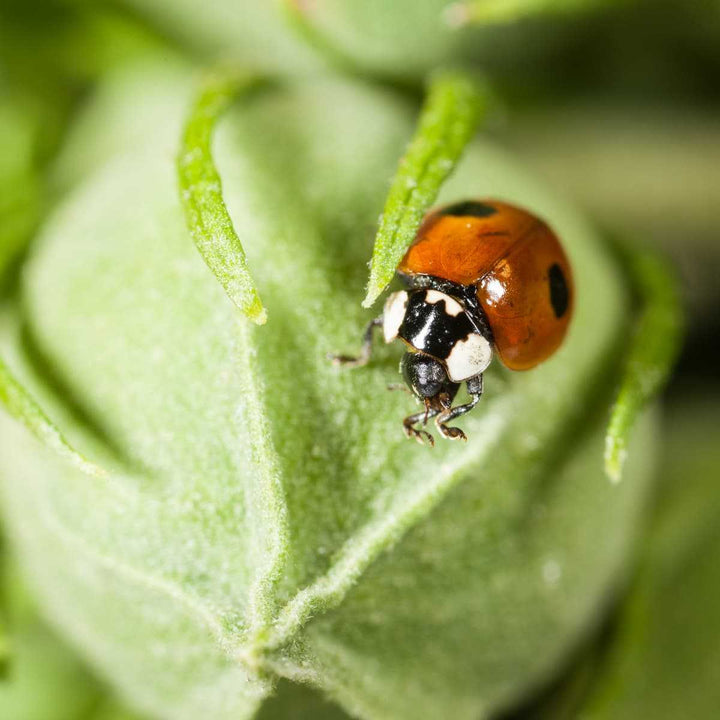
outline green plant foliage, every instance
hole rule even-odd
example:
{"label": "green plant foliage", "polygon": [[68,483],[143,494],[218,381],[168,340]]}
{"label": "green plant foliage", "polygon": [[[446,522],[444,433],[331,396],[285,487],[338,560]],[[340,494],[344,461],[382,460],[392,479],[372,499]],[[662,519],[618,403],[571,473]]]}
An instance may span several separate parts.
{"label": "green plant foliage", "polygon": [[9,628],[9,643],[12,649],[12,656],[0,680],[0,717],[10,720],[143,720],[119,704],[87,670],[68,646],[58,638],[38,615],[37,610],[20,578],[17,567],[4,556],[0,585]]}
{"label": "green plant foliage", "polygon": [[420,4],[409,0],[397,0],[391,4],[376,0],[318,0],[312,3],[299,2],[295,0],[282,0],[293,28],[318,54],[342,67],[405,80],[418,79],[432,69],[447,63],[460,62],[473,54],[470,33],[457,29],[448,15],[448,10],[452,11],[452,3],[447,0],[429,0]]}
{"label": "green plant foliage", "polygon": [[395,80],[420,86],[429,72],[439,67],[463,65],[472,62],[483,70],[498,67],[511,83],[520,80],[516,72],[533,73],[538,62],[548,63],[579,30],[571,24],[573,16],[583,18],[586,8],[598,7],[598,0],[526,0],[513,3],[515,16],[535,18],[534,23],[486,22],[480,24],[469,22],[463,5],[451,0],[328,0],[279,0],[272,2],[257,2],[253,0],[218,0],[202,5],[192,0],[121,0],[124,4],[195,55],[201,54],[210,63],[222,58],[265,72],[298,75],[330,65],[350,73]]}
{"label": "green plant foliage", "polygon": [[590,697],[580,712],[588,720],[621,720],[639,718],[669,720],[680,717],[695,718],[714,718],[720,705],[720,689],[717,682],[717,669],[720,664],[720,570],[717,560],[720,549],[720,534],[717,519],[720,509],[720,451],[717,440],[718,394],[671,408],[667,424],[667,441],[662,451],[663,467],[658,504],[649,533],[645,541],[638,575],[625,606],[604,666],[596,677]]}
{"label": "green plant foliage", "polygon": [[0,358],[0,405],[13,417],[21,422],[44,444],[66,458],[83,471],[96,476],[104,476],[104,470],[89,462],[73,449],[58,429],[50,420],[32,396],[20,382],[13,376],[5,363]]}
{"label": "green plant foliage", "polygon": [[200,253],[231,299],[245,315],[258,324],[266,323],[266,314],[248,269],[243,248],[223,200],[221,182],[211,155],[210,146],[213,129],[219,117],[236,96],[254,88],[259,82],[258,76],[223,72],[219,70],[206,77],[191,110],[183,134],[180,153],[177,161],[180,193],[188,227]]}
{"label": "green plant foliage", "polygon": [[[192,66],[172,55],[158,53],[145,56],[142,62],[132,62],[109,71],[94,92],[92,104],[76,117],[69,129],[51,172],[53,185],[61,192],[67,192],[117,155],[161,148],[170,155],[176,155],[193,97],[197,90],[196,83],[187,82],[188,78],[199,79]],[[157,125],[155,120],[159,115],[168,119],[169,125]],[[131,94],[134,102],[129,105],[124,102]],[[108,133],[108,122],[112,127],[112,133]]]}
{"label": "green plant foliage", "polygon": [[57,639],[38,616],[19,579],[16,568],[11,565],[2,570],[2,587],[10,628],[12,655],[9,666],[0,681],[0,717],[21,720],[90,720],[101,695],[101,690],[66,645]]}
{"label": "green plant foliage", "polygon": [[606,0],[461,0],[449,6],[446,12],[446,16],[450,23],[454,25],[508,23],[543,14],[554,15],[578,12],[600,6],[608,6]]}
{"label": "green plant foliage", "polygon": [[679,293],[675,276],[668,266],[652,252],[627,245],[620,247],[623,264],[638,295],[640,316],[630,342],[617,399],[613,408],[606,438],[605,461],[607,472],[613,481],[619,482],[627,453],[627,445],[632,426],[641,411],[664,386],[668,379],[680,348],[683,322]]}
{"label": "green plant foliage", "polygon": [[[523,204],[547,219],[563,239],[575,269],[579,300],[569,339],[553,359],[531,373],[511,373],[496,365],[487,375],[487,397],[463,424],[470,442],[422,448],[404,438],[399,420],[414,408],[407,395],[385,393],[396,376],[400,347],[382,347],[370,367],[341,373],[325,360],[327,352],[353,348],[368,317],[357,304],[386,188],[414,126],[412,109],[396,94],[361,83],[315,79],[269,88],[235,105],[219,124],[213,150],[228,212],[248,240],[244,247],[270,318],[261,329],[245,321],[203,262],[185,226],[171,154],[163,142],[120,153],[82,183],[53,214],[26,267],[21,291],[26,340],[22,373],[78,448],[102,458],[104,437],[120,465],[109,477],[91,478],[42,447],[22,426],[0,417],[0,467],[4,521],[45,611],[81,649],[92,665],[142,711],[157,718],[240,720],[258,712],[279,680],[311,684],[355,717],[383,718],[478,718],[514,702],[550,676],[593,621],[624,565],[647,495],[653,439],[651,417],[637,425],[623,484],[612,485],[602,472],[603,426],[631,304],[622,271],[585,223],[489,143],[475,140],[440,194],[439,201],[492,195]],[[118,121],[109,105],[92,143],[113,145]],[[175,102],[155,106],[153,124],[177,127]],[[137,106],[138,98],[128,84],[117,103]],[[49,388],[39,358],[58,380]],[[85,420],[73,420],[69,401]],[[187,80],[176,91],[186,97]]]}
{"label": "green plant foliage", "polygon": [[[9,93],[0,99],[0,292],[7,277],[7,270],[22,251],[37,221],[40,202],[39,182],[34,167],[33,121],[10,97]],[[0,94],[5,90],[0,82]]]}
{"label": "green plant foliage", "polygon": [[421,113],[416,133],[401,161],[388,195],[375,242],[366,297],[362,305],[369,308],[394,277],[395,270],[413,239],[425,213],[437,196],[441,186],[456,165],[466,145],[473,137],[488,100],[488,89],[462,73],[438,73],[431,79],[427,97]]}
{"label": "green plant foliage", "polygon": [[[32,229],[37,221],[39,198],[38,182],[33,165],[32,125],[16,105],[7,102],[0,104],[0,284],[27,243]],[[100,474],[101,470],[87,461],[71,447],[59,431],[52,423],[31,395],[13,375],[4,360],[0,357],[0,404],[10,415],[19,420],[40,440],[70,460],[83,470],[92,474]]]}
{"label": "green plant foliage", "polygon": [[232,58],[235,62],[269,71],[282,71],[286,73],[301,73],[321,66],[322,62],[285,24],[281,2],[257,2],[253,0],[216,0],[203,6],[192,0],[122,0],[122,4],[145,19],[163,34],[171,37],[196,54],[206,55],[212,62],[220,58]]}

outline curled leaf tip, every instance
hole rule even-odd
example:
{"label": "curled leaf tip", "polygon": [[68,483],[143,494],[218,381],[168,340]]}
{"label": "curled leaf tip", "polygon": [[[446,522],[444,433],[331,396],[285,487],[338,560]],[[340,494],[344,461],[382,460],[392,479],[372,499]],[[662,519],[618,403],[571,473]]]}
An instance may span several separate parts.
{"label": "curled leaf tip", "polygon": [[201,255],[234,304],[249,318],[260,325],[266,321],[266,315],[248,267],[245,252],[233,224],[222,194],[222,184],[211,153],[212,134],[219,118],[236,97],[258,86],[261,82],[260,76],[247,72],[218,69],[204,76],[184,128],[177,163],[180,197],[189,231]]}
{"label": "curled leaf tip", "polygon": [[620,482],[627,453],[628,437],[640,412],[664,388],[680,349],[683,335],[683,314],[676,277],[664,260],[651,252],[626,245],[619,245],[618,250],[623,263],[626,268],[640,304],[640,312],[622,372],[620,386],[607,429],[604,460],[606,473],[613,483]]}
{"label": "curled leaf tip", "polygon": [[256,325],[264,325],[267,321],[267,312],[258,299],[251,307],[249,307],[246,313],[249,319],[251,319]]}
{"label": "curled leaf tip", "polygon": [[426,211],[435,200],[442,184],[455,167],[465,147],[474,134],[486,107],[489,93],[484,83],[465,73],[454,71],[441,71],[432,76],[415,134],[400,162],[386,201],[375,242],[366,297],[362,304],[367,308],[371,306],[393,278],[397,266],[412,241]]}
{"label": "curled leaf tip", "polygon": [[267,320],[267,314],[264,308],[261,312],[256,315],[250,315],[251,319],[258,325],[262,325],[266,324]]}
{"label": "curled leaf tip", "polygon": [[622,477],[622,471],[627,455],[626,445],[623,438],[615,437],[608,433],[606,437],[605,458],[605,470],[608,477],[613,484],[619,483]]}

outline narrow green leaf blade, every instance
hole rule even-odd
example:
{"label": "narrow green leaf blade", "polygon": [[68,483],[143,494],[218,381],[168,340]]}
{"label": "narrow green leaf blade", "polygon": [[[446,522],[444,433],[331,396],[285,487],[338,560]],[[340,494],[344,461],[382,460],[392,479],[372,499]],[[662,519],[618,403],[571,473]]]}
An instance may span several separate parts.
{"label": "narrow green leaf blade", "polygon": [[627,452],[628,438],[639,413],[662,389],[668,378],[680,348],[682,339],[683,317],[677,282],[670,268],[655,253],[623,245],[620,250],[629,275],[638,295],[641,307],[634,336],[631,341],[618,393],[607,430],[605,450],[605,469],[613,482],[620,481]]}
{"label": "narrow green leaf blade", "polygon": [[234,227],[223,197],[221,181],[211,154],[212,134],[218,119],[236,96],[257,86],[261,80],[257,75],[218,71],[205,78],[185,125],[177,165],[181,200],[188,228],[201,255],[232,301],[245,315],[258,324],[266,323],[266,314],[248,267],[243,247]]}
{"label": "narrow green leaf blade", "polygon": [[370,307],[393,278],[397,266],[412,241],[425,213],[436,197],[442,184],[455,167],[465,147],[474,134],[487,105],[488,93],[486,86],[462,73],[444,72],[433,76],[415,135],[401,161],[388,195],[375,242],[367,291],[363,306]]}
{"label": "narrow green leaf blade", "polygon": [[715,718],[720,704],[720,686],[717,681],[717,671],[720,666],[720,566],[716,560],[720,551],[720,528],[717,519],[720,508],[720,447],[717,441],[717,419],[720,412],[720,397],[717,392],[705,391],[703,395],[674,401],[666,417],[660,480],[656,493],[656,503],[638,563],[638,571],[604,651],[603,661],[596,670],[588,696],[572,716],[596,720],[632,720],[639,718],[670,720],[677,718]]}
{"label": "narrow green leaf blade", "polygon": [[67,459],[84,472],[97,477],[103,477],[107,474],[103,469],[87,460],[71,446],[58,429],[50,420],[31,395],[11,373],[4,361],[0,358],[0,405],[12,416],[21,422],[42,442],[48,447]]}

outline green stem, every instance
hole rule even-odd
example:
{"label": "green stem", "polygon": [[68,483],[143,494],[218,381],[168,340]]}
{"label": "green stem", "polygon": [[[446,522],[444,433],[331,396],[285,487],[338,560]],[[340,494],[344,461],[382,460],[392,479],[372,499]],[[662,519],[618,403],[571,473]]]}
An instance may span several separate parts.
{"label": "green stem", "polygon": [[375,242],[367,291],[363,306],[370,307],[392,279],[399,263],[414,237],[425,213],[436,198],[442,184],[455,167],[465,147],[474,134],[487,105],[488,93],[486,86],[461,73],[455,72],[442,72],[432,78],[416,132],[400,164],[390,189]]}
{"label": "green stem", "polygon": [[607,474],[615,482],[620,481],[627,452],[628,438],[639,412],[664,388],[681,346],[683,331],[683,316],[678,285],[674,274],[665,262],[654,253],[633,247],[620,246],[621,257],[638,296],[641,306],[635,329],[626,358],[619,391],[612,412],[606,435],[605,466]]}
{"label": "green stem", "polygon": [[236,232],[223,198],[221,181],[212,157],[211,142],[213,131],[219,118],[237,96],[257,87],[262,79],[255,74],[216,71],[206,77],[194,102],[184,128],[177,162],[180,196],[189,230],[201,255],[232,301],[245,315],[258,324],[265,324],[266,314],[249,271],[243,246]]}

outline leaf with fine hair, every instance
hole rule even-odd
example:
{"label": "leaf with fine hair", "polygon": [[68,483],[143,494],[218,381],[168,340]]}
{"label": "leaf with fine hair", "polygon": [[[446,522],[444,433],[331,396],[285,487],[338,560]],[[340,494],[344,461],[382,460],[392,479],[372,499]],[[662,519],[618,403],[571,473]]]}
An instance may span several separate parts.
{"label": "leaf with fine hair", "polygon": [[416,132],[400,164],[388,194],[374,246],[366,297],[363,302],[363,307],[370,307],[393,278],[397,267],[413,239],[425,213],[437,196],[441,186],[457,164],[467,143],[471,140],[487,105],[489,92],[486,86],[471,76],[454,72],[437,73],[431,78],[426,99],[421,112]]}
{"label": "leaf with fine hair", "polygon": [[186,122],[181,143],[181,150],[177,160],[180,194],[189,230],[202,256],[235,305],[249,318],[258,324],[266,323],[266,315],[248,268],[243,247],[227,211],[222,194],[221,181],[212,158],[210,145],[213,131],[219,117],[235,97],[256,87],[262,81],[257,75],[217,71],[206,76]]}
{"label": "leaf with fine hair", "polygon": [[[433,451],[406,440],[399,421],[414,408],[407,396],[384,392],[396,375],[400,347],[380,347],[369,367],[341,373],[327,362],[326,353],[354,347],[369,317],[356,302],[366,278],[366,260],[387,185],[415,126],[412,105],[391,90],[329,78],[280,83],[233,105],[219,123],[213,149],[228,214],[251,240],[245,250],[270,318],[261,329],[243,320],[197,252],[186,228],[171,155],[161,143],[122,150],[74,189],[49,220],[26,266],[20,291],[27,342],[17,352],[34,372],[33,392],[48,391],[39,356],[56,377],[53,416],[72,401],[96,436],[111,445],[120,466],[142,470],[93,479],[47,452],[19,424],[0,418],[0,489],[7,528],[44,610],[102,674],[142,711],[159,718],[233,720],[251,717],[289,683],[308,683],[358,718],[399,718],[477,718],[503,709],[552,675],[589,627],[624,567],[648,493],[653,439],[651,416],[636,425],[624,484],[608,483],[602,464],[604,422],[631,304],[623,273],[586,223],[490,143],[475,139],[440,192],[439,202],[491,195],[516,202],[545,218],[562,238],[575,272],[579,302],[567,341],[552,359],[529,374],[491,368],[482,404],[462,422],[468,444],[440,443]],[[128,83],[118,105],[132,104],[162,127],[177,126],[177,103],[159,104]],[[99,152],[116,141],[119,112],[107,105],[87,139]],[[85,450],[89,433],[70,421],[66,432]],[[180,98],[188,91],[182,76],[175,87]]]}
{"label": "leaf with fine hair", "polygon": [[50,420],[29,392],[11,373],[4,361],[0,358],[0,405],[8,414],[21,422],[45,445],[56,452],[84,472],[100,478],[106,474],[104,470],[86,459],[69,444],[60,431]]}
{"label": "leaf with fine hair", "polygon": [[[33,172],[31,134],[27,127],[29,120],[6,98],[0,105],[0,290],[14,262],[24,249],[30,238],[31,229],[37,220],[39,197],[38,181]],[[95,475],[102,475],[104,471],[84,458],[69,444],[60,431],[51,421],[32,395],[13,374],[4,359],[0,356],[0,408],[22,423],[42,442],[86,472]]]}

